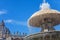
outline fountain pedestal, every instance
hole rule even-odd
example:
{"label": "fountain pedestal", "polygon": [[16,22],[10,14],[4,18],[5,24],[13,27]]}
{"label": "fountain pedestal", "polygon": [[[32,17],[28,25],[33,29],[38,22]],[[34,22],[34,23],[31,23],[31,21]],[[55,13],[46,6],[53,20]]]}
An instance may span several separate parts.
{"label": "fountain pedestal", "polygon": [[41,8],[42,9],[38,11],[34,14],[28,19],[28,24],[29,26],[38,27],[42,28],[41,32],[34,34],[29,35],[25,37],[24,36],[24,40],[60,40],[60,31],[56,31],[54,28],[54,26],[58,25],[59,23],[60,25],[60,12],[56,10],[50,9],[50,5],[49,4],[45,2],[45,0],[44,1],[44,3],[40,6]]}

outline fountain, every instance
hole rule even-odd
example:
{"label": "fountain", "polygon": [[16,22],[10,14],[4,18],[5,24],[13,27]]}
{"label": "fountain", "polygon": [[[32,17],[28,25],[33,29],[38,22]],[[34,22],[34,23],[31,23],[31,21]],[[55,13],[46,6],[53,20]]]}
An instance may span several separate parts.
{"label": "fountain", "polygon": [[46,3],[46,1],[44,0],[42,4],[43,5],[40,5],[41,10],[38,11],[31,16],[28,20],[28,25],[34,27],[42,28],[41,32],[34,34],[29,35],[25,37],[24,36],[24,40],[60,40],[60,31],[56,31],[54,28],[54,26],[58,25],[59,23],[60,25],[60,12],[56,10],[50,8],[50,4]]}

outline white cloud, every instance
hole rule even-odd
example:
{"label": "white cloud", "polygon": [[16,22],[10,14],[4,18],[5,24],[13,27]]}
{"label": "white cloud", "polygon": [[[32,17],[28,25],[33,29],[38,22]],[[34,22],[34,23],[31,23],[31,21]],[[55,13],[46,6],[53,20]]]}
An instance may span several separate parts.
{"label": "white cloud", "polygon": [[27,26],[27,22],[25,21],[19,21],[8,19],[9,20],[4,20],[5,23],[15,24],[18,25]]}
{"label": "white cloud", "polygon": [[0,10],[0,15],[5,14],[8,12],[5,10]]}
{"label": "white cloud", "polygon": [[5,23],[12,23],[14,21],[12,20],[8,19],[10,20],[4,20]]}
{"label": "white cloud", "polygon": [[19,25],[27,26],[27,22],[23,21],[15,21],[16,24]]}

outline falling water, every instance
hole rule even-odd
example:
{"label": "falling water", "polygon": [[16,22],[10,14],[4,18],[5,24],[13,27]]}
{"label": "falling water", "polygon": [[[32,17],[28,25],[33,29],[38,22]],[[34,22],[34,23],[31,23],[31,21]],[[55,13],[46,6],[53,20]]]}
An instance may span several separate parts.
{"label": "falling water", "polygon": [[30,34],[32,34],[32,31],[31,26],[28,25],[29,33]]}

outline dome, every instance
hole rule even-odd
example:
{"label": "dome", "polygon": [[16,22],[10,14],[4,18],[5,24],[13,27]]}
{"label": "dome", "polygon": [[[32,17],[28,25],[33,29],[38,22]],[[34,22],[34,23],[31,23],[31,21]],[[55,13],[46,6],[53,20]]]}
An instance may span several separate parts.
{"label": "dome", "polygon": [[50,7],[48,3],[43,3],[41,7],[40,5],[41,9],[41,10],[38,11],[31,16],[28,20],[28,24],[29,26],[40,27],[40,26],[43,22],[44,18],[48,18],[52,20],[52,24],[54,25],[51,26],[54,26],[58,24],[60,24],[60,17],[59,19],[60,15],[60,12],[56,10],[50,9]]}

